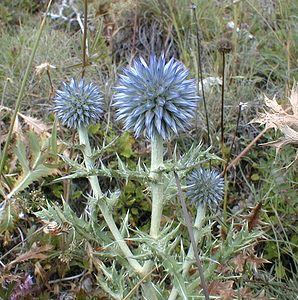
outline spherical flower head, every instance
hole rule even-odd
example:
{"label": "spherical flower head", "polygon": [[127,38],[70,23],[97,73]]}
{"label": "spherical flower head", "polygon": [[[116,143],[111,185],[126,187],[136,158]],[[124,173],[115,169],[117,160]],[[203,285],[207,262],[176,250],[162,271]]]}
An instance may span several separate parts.
{"label": "spherical flower head", "polygon": [[117,92],[114,97],[114,105],[117,110],[116,112],[117,120],[124,120],[124,130],[133,130],[137,138],[142,134],[150,138],[158,134],[164,139],[169,139],[173,133],[176,134],[180,131],[184,131],[188,129],[190,125],[190,121],[194,115],[196,110],[198,100],[196,82],[192,79],[187,79],[189,72],[181,62],[177,61],[172,57],[167,64],[163,54],[159,59],[154,55],[150,56],[149,64],[147,64],[143,58],[136,59],[131,67],[124,69],[124,75],[120,75],[118,86],[115,88]]}
{"label": "spherical flower head", "polygon": [[65,82],[62,83],[62,88],[56,92],[54,99],[54,108],[53,110],[56,114],[58,118],[63,124],[69,128],[77,128],[81,126],[87,126],[98,122],[103,111],[103,99],[99,90],[95,84],[91,83],[87,83],[82,79],[79,81],[72,79],[69,83]]}
{"label": "spherical flower head", "polygon": [[187,179],[187,190],[186,194],[191,201],[198,204],[202,204],[206,203],[210,206],[214,205],[218,205],[222,199],[224,194],[224,180],[220,174],[217,170],[209,170],[200,168],[193,171],[192,172]]}

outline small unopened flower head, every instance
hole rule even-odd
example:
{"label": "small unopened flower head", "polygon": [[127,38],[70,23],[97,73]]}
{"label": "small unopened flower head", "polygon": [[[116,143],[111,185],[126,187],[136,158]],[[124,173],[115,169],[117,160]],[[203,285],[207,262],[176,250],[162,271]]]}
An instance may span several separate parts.
{"label": "small unopened flower head", "polygon": [[98,122],[103,111],[103,99],[99,90],[97,86],[92,83],[87,83],[82,79],[79,81],[72,79],[69,83],[65,82],[62,83],[62,88],[56,92],[54,99],[54,107],[53,111],[57,114],[58,119],[62,122],[62,124],[70,128],[77,128],[81,126],[87,126]]}
{"label": "small unopened flower head", "polygon": [[169,139],[172,133],[176,134],[180,131],[184,131],[189,128],[191,119],[194,116],[198,101],[197,90],[195,80],[191,79],[187,79],[189,72],[181,62],[177,61],[172,57],[167,63],[163,54],[159,59],[155,55],[151,55],[148,65],[143,58],[136,59],[131,67],[124,69],[124,75],[120,75],[118,86],[115,88],[117,92],[114,98],[114,105],[117,109],[117,120],[124,120],[124,130],[133,130],[137,138],[142,134],[150,138],[158,134],[164,139]]}
{"label": "small unopened flower head", "polygon": [[231,51],[233,47],[232,48],[232,43],[229,39],[225,38],[221,38],[223,39],[220,39],[217,46],[219,51],[223,53],[227,53],[231,52]]}
{"label": "small unopened flower head", "polygon": [[211,206],[215,204],[216,206],[222,200],[224,193],[224,180],[220,174],[217,170],[210,170],[201,168],[193,171],[192,172],[187,179],[187,190],[186,194],[191,201],[198,204],[202,204],[206,203]]}

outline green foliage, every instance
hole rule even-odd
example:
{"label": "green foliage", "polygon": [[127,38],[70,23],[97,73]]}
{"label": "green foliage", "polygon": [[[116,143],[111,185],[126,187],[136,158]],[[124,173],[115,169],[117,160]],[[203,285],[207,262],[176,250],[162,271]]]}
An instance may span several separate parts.
{"label": "green foliage", "polygon": [[54,140],[40,136],[40,138],[37,134],[32,131],[28,133],[27,137],[28,139],[28,143],[27,148],[24,142],[24,137],[20,137],[17,141],[15,153],[21,168],[20,175],[17,177],[15,182],[10,193],[7,197],[10,198],[21,191],[25,189],[32,183],[44,177],[57,173],[56,165],[50,163],[49,160],[51,156],[51,147],[54,147],[49,143]]}
{"label": "green foliage", "polygon": [[5,201],[1,203],[0,208],[0,234],[13,230],[15,228],[15,224],[17,220],[17,215],[16,210],[13,204]]}
{"label": "green foliage", "polygon": [[129,132],[127,132],[127,131],[123,133],[117,141],[117,142],[116,146],[118,150],[117,152],[122,156],[128,159],[129,158],[133,155],[133,151],[132,147],[135,141],[134,139]]}
{"label": "green foliage", "polygon": [[119,271],[117,267],[115,262],[113,262],[111,266],[107,268],[103,263],[101,267],[102,273],[103,274],[97,276],[97,281],[101,287],[102,287],[105,292],[115,299],[120,300],[124,298],[124,292],[123,288],[126,284],[127,286],[127,281],[130,281],[128,274],[125,274],[125,269],[123,269]]}
{"label": "green foliage", "polygon": [[63,202],[63,206],[62,208],[56,204],[52,204],[48,203],[47,207],[42,209],[42,210],[34,214],[39,218],[46,224],[52,224],[56,228],[72,228],[74,231],[76,236],[79,236],[80,239],[84,238],[84,239],[95,242],[101,241],[106,241],[107,237],[100,232],[101,230],[99,226],[93,223],[95,220],[88,222],[82,218],[77,217],[75,213],[66,202]]}
{"label": "green foliage", "polygon": [[28,16],[30,14],[36,13],[37,11],[43,7],[43,3],[41,1],[21,0],[23,1],[13,0],[3,0],[0,4],[0,23],[2,23],[6,25],[6,26],[10,25],[15,25],[19,24],[20,21],[24,21]]}
{"label": "green foliage", "polygon": [[[81,297],[97,297],[95,290],[102,290],[115,299],[122,299],[131,293],[131,299],[138,299],[137,293],[143,283],[136,277],[106,226],[99,208],[100,203],[107,204],[109,214],[113,215],[125,241],[140,263],[153,258],[156,267],[150,279],[159,299],[168,299],[171,284],[175,286],[181,299],[195,299],[199,285],[198,273],[183,275],[181,271],[189,243],[176,199],[177,190],[172,171],[178,172],[183,187],[185,175],[198,166],[218,165],[218,141],[220,85],[205,90],[210,118],[213,149],[204,150],[204,145],[197,145],[199,140],[206,137],[203,106],[198,106],[198,117],[194,125],[195,130],[179,138],[173,156],[158,171],[164,176],[166,201],[160,239],[155,241],[145,234],[149,230],[151,207],[147,144],[137,142],[129,132],[121,132],[114,123],[113,106],[100,124],[88,127],[95,148],[90,156],[97,166],[88,171],[84,166],[81,155],[83,147],[74,145],[76,137],[68,144],[70,134],[54,122],[51,137],[30,132],[17,136],[11,147],[6,167],[12,173],[1,180],[0,195],[9,199],[0,203],[0,255],[12,249],[10,255],[0,259],[0,297],[10,297],[15,285],[3,278],[2,266],[30,248],[33,243],[51,244],[56,247],[45,262],[22,262],[10,273],[32,270],[44,292],[39,297],[52,298],[50,281],[84,272],[81,278],[63,281],[63,289],[70,289],[84,281],[86,274],[92,276],[94,291]],[[140,54],[146,56],[153,51],[159,52],[165,50],[167,54],[181,59],[190,68],[193,75],[198,77],[197,46],[195,15],[197,19],[202,45],[203,77],[221,77],[222,57],[216,47],[218,40],[225,36],[233,43],[233,49],[226,57],[226,93],[227,105],[225,111],[227,154],[237,155],[260,131],[246,123],[254,118],[262,93],[285,95],[290,85],[296,78],[298,49],[297,20],[298,7],[295,1],[279,1],[274,7],[270,7],[272,1],[194,1],[195,8],[191,10],[189,1],[160,0],[138,1],[94,1],[90,2],[88,20],[93,28],[88,34],[88,64],[85,75],[101,86],[109,103],[118,68]],[[254,147],[227,176],[230,181],[228,195],[229,205],[233,214],[222,225],[220,210],[213,212],[200,231],[199,241],[207,282],[233,280],[240,299],[242,287],[256,292],[266,291],[266,297],[292,299],[297,295],[298,244],[297,233],[297,169],[288,167],[295,154],[293,148],[287,147],[276,156],[274,149]],[[0,87],[3,105],[12,108],[32,49],[36,20],[32,13],[37,13],[44,5],[42,1],[5,1],[0,2],[0,62]],[[54,21],[47,25],[34,61],[35,66],[48,62],[56,67],[50,70],[51,81],[55,90],[62,79],[81,76],[81,33],[57,26]],[[47,121],[54,121],[48,103],[52,92],[47,72],[42,74],[32,73],[27,84],[23,108],[26,113],[41,116]],[[248,264],[243,272],[236,272],[231,266],[233,258],[246,253],[258,242],[255,254],[272,262],[255,270]],[[241,215],[258,201],[263,203],[263,210],[259,217],[261,221],[255,229],[249,230]],[[97,175],[104,186],[104,195],[98,199],[94,198],[85,178]],[[234,147],[230,153],[230,144],[234,136],[236,114],[239,101],[247,101],[248,109],[242,111]],[[74,191],[70,189],[70,202],[54,203],[54,196],[58,202],[67,190],[66,183],[74,179],[78,187]],[[5,133],[8,119],[1,109],[1,134]],[[69,149],[62,154],[57,133]],[[37,188],[43,199],[39,200],[30,194]],[[41,220],[45,232],[30,236],[38,230]],[[226,27],[230,21],[234,22],[235,30]],[[58,166],[57,153],[64,160]],[[218,222],[226,236],[220,236]],[[273,139],[267,133],[263,142]]]}
{"label": "green foliage", "polygon": [[5,287],[5,289],[1,284],[0,287],[0,297],[3,299],[11,299],[12,294],[14,289],[16,285],[16,283],[12,282]]}

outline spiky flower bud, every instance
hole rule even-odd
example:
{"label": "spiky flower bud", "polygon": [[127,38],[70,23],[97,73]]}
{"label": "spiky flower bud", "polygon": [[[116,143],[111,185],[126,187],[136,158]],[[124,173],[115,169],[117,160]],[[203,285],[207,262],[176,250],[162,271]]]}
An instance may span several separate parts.
{"label": "spiky flower bud", "polygon": [[219,172],[215,170],[209,170],[200,168],[193,171],[192,172],[187,179],[187,190],[186,194],[191,201],[198,204],[206,203],[209,205],[215,204],[216,206],[222,200],[224,193],[224,180],[221,176]]}
{"label": "spiky flower bud", "polygon": [[115,88],[117,92],[114,98],[114,105],[117,109],[117,120],[124,120],[124,130],[133,129],[136,137],[139,137],[142,133],[146,136],[151,138],[158,133],[164,139],[169,139],[172,133],[176,134],[180,131],[184,131],[188,129],[190,125],[190,121],[194,115],[199,97],[197,95],[197,90],[195,80],[191,79],[187,79],[189,72],[181,62],[177,61],[172,57],[167,64],[163,54],[159,59],[154,55],[150,56],[149,64],[147,64],[143,58],[136,59],[131,67],[124,69],[124,75],[120,75],[119,81],[119,85]]}
{"label": "spiky flower bud", "polygon": [[57,90],[56,94],[54,98],[54,107],[53,111],[57,114],[58,119],[65,125],[69,128],[77,128],[81,126],[87,126],[98,122],[103,111],[103,99],[100,92],[98,88],[95,84],[91,83],[87,83],[82,79],[79,81],[72,79],[69,83],[63,82],[62,85],[62,89]]}

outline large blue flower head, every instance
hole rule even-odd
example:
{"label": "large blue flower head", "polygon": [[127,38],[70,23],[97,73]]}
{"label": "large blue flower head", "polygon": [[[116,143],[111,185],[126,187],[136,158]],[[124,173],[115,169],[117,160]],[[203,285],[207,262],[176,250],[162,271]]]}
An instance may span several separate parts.
{"label": "large blue flower head", "polygon": [[95,84],[91,83],[87,83],[82,79],[79,81],[72,79],[69,83],[63,82],[62,84],[62,88],[56,92],[54,99],[54,107],[53,111],[57,114],[58,119],[65,125],[69,128],[77,128],[81,126],[87,126],[98,122],[103,111],[103,99],[99,90]]}
{"label": "large blue flower head", "polygon": [[116,114],[118,120],[124,120],[124,130],[133,129],[136,137],[139,137],[142,133],[151,139],[157,133],[164,139],[169,139],[172,133],[176,134],[180,131],[184,131],[188,129],[190,125],[190,121],[194,115],[197,105],[198,100],[196,82],[192,79],[187,79],[189,72],[181,62],[177,61],[172,57],[167,64],[163,54],[158,60],[155,55],[151,55],[148,65],[143,58],[136,59],[132,67],[124,68],[124,75],[120,75],[118,86],[115,88],[117,92],[114,98],[114,105],[117,109]]}
{"label": "large blue flower head", "polygon": [[188,176],[187,181],[187,190],[186,194],[191,201],[198,204],[202,204],[206,203],[211,206],[215,204],[217,206],[222,199],[224,194],[224,180],[220,174],[217,170],[211,170],[200,168],[195,170]]}

